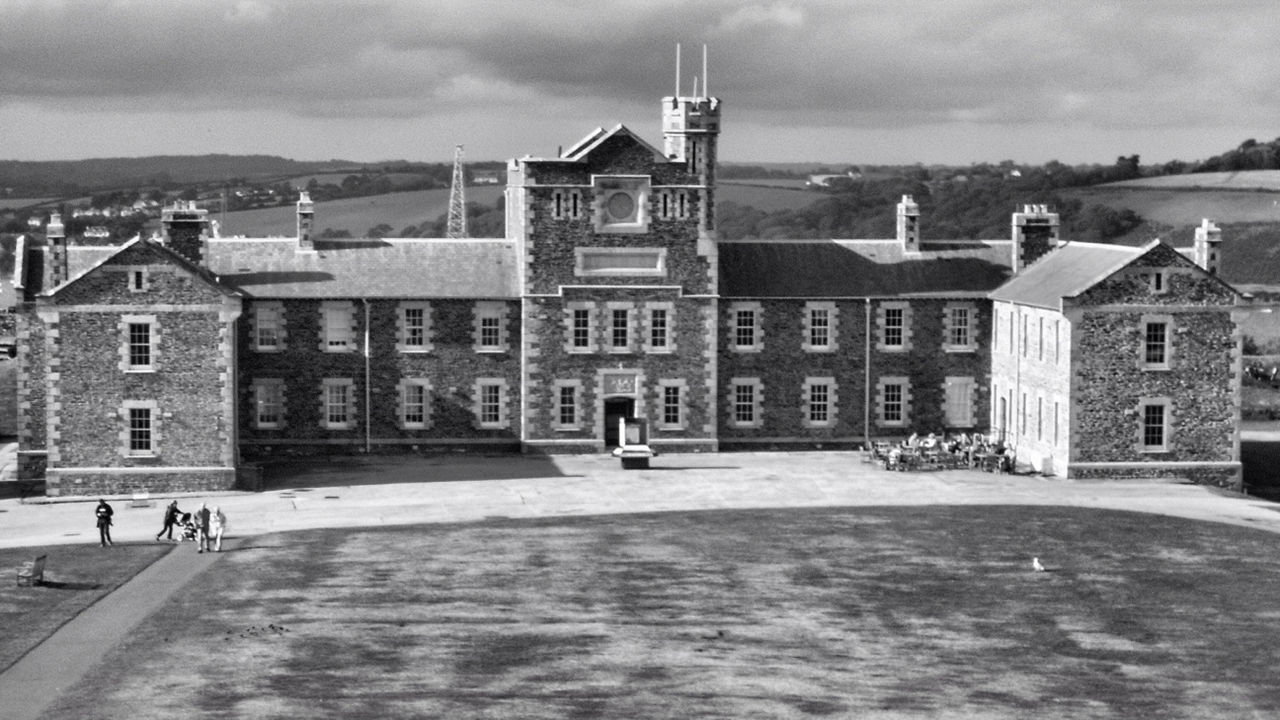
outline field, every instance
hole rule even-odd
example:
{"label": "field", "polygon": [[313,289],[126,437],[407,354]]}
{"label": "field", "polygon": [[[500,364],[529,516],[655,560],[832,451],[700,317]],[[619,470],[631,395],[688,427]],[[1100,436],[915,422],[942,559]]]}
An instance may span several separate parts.
{"label": "field", "polygon": [[[392,226],[396,234],[408,226],[434,220],[447,213],[450,191],[445,188],[426,191],[415,191],[337,200],[316,204],[315,227],[318,232],[328,228],[336,230],[344,229],[358,238],[380,222]],[[288,206],[227,213],[221,233],[225,236],[239,235],[252,237],[296,235],[296,208]],[[823,196],[794,188],[778,188],[738,184],[725,184],[720,190],[718,199],[750,206],[767,211],[804,207]],[[466,191],[467,201],[493,206],[503,192],[503,186],[469,186]]]}
{"label": "field", "polygon": [[1110,184],[1108,187],[1164,189],[1255,190],[1275,191],[1280,190],[1280,170],[1254,170],[1250,171],[1217,172],[1171,175],[1128,180]]}
{"label": "field", "polygon": [[1247,191],[1164,189],[1105,185],[1061,191],[1064,196],[1078,197],[1087,205],[1099,204],[1117,208],[1130,208],[1147,221],[1172,226],[1200,225],[1202,218],[1209,218],[1220,224],[1228,222],[1260,222],[1280,220],[1280,205],[1275,191]]}
{"label": "field", "polygon": [[[317,233],[325,229],[346,230],[356,237],[362,236],[371,228],[380,223],[389,224],[397,236],[405,227],[431,221],[448,212],[450,191],[446,188],[426,191],[414,191],[338,200],[316,204],[315,225]],[[296,236],[296,208],[292,205],[278,207],[228,213],[221,231],[224,236],[240,235],[254,237]],[[467,201],[492,206],[503,191],[502,186],[477,186],[466,188]]]}
{"label": "field", "polygon": [[39,205],[54,198],[0,198],[0,211],[14,209],[23,208],[31,206]]}
{"label": "field", "polygon": [[[668,718],[821,717],[1148,718],[1267,717],[1280,712],[1280,687],[1273,681],[1280,651],[1273,601],[1280,589],[1280,536],[1245,528],[1110,511],[999,506],[740,511],[596,517],[357,531],[325,530],[254,538],[190,583],[43,716],[110,718]],[[1031,572],[1030,556],[1040,556],[1049,572]]]}

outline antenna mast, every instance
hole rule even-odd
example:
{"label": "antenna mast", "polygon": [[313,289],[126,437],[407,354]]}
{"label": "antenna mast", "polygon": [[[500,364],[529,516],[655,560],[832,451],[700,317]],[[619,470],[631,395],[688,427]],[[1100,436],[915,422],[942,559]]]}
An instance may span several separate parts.
{"label": "antenna mast", "polygon": [[681,47],[680,43],[677,43],[676,50],[676,65],[675,88],[675,95],[678,99],[680,95],[681,55]]}
{"label": "antenna mast", "polygon": [[465,196],[465,186],[463,170],[463,144],[455,145],[455,153],[452,177],[448,220],[446,237],[453,239],[467,238]]}

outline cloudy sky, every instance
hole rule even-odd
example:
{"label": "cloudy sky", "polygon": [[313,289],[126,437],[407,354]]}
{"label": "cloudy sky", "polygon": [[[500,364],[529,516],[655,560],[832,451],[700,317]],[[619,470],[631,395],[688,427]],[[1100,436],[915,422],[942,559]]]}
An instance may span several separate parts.
{"label": "cloudy sky", "polygon": [[449,160],[454,144],[465,143],[469,160],[551,155],[597,127],[624,124],[656,144],[660,135],[659,99],[675,92],[677,42],[683,46],[682,94],[691,94],[706,43],[710,92],[724,102],[722,160],[875,163],[1013,161],[1113,162],[1117,155],[1139,153],[1144,163],[1207,158],[1251,138],[1280,137],[1280,3],[1273,0],[759,0],[0,0],[0,159],[65,159],[163,154],[262,153],[302,158]]}

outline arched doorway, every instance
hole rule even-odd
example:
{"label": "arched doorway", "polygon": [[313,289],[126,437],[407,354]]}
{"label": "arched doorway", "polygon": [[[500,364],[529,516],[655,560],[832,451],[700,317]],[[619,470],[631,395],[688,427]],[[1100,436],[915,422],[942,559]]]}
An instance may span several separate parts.
{"label": "arched doorway", "polygon": [[617,447],[619,443],[619,419],[634,417],[635,409],[635,399],[630,397],[613,397],[604,399],[604,418],[605,426],[603,435],[606,449]]}

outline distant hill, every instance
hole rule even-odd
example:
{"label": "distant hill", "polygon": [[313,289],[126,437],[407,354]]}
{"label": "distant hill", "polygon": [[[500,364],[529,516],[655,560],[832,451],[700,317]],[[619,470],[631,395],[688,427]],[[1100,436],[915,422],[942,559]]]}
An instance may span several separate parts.
{"label": "distant hill", "polygon": [[135,186],[212,182],[236,178],[267,178],[339,171],[343,169],[359,167],[359,163],[344,160],[314,161],[298,161],[275,156],[210,154],[197,156],[155,156],[135,158],[106,158],[65,161],[30,161],[0,160],[0,189],[10,187],[24,193],[62,195],[85,191]]}

